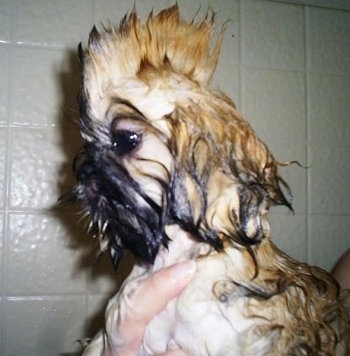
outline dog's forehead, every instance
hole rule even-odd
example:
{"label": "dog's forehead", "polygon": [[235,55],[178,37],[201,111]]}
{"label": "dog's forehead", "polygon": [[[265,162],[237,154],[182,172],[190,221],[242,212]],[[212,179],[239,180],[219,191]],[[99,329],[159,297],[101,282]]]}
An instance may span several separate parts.
{"label": "dog's forehead", "polygon": [[119,85],[111,88],[111,92],[108,96],[112,96],[120,98],[129,102],[143,114],[149,121],[158,121],[173,112],[176,106],[182,106],[186,105],[190,102],[194,102],[200,95],[198,91],[198,85],[191,82],[183,76],[169,71],[166,76],[161,75],[155,71],[153,73],[143,74],[140,72],[137,77],[122,80]]}
{"label": "dog's forehead", "polygon": [[116,97],[128,101],[150,120],[158,120],[172,112],[177,105],[185,102],[189,96],[196,96],[196,87],[206,87],[215,70],[219,55],[223,34],[223,29],[212,49],[211,38],[214,25],[214,17],[207,17],[199,23],[193,21],[188,23],[180,19],[178,8],[174,6],[156,15],[151,14],[145,23],[141,22],[134,11],[123,19],[119,28],[105,29],[100,33],[95,29],[91,32],[87,49],[80,54],[83,62],[83,94],[88,103],[87,107],[93,120],[103,120],[111,99]]}
{"label": "dog's forehead", "polygon": [[118,85],[114,85],[107,89],[100,95],[93,90],[89,95],[89,116],[94,120],[103,123],[106,119],[108,123],[113,117],[118,116],[118,106],[113,105],[115,100],[128,103],[145,117],[148,122],[165,134],[171,134],[170,122],[167,118],[176,108],[183,107],[200,101],[201,94],[198,86],[184,78],[181,81],[176,74],[169,73],[167,79],[155,76],[151,78],[142,77],[124,78],[119,81]]}

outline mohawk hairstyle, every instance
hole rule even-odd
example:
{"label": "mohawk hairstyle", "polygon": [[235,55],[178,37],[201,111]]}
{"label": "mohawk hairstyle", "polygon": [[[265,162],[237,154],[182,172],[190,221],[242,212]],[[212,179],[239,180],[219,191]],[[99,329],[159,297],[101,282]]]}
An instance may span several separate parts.
{"label": "mohawk hairstyle", "polygon": [[197,82],[202,86],[206,86],[214,73],[218,60],[224,33],[224,27],[221,31],[213,51],[211,51],[211,39],[214,26],[214,13],[208,13],[204,20],[197,24],[193,21],[189,23],[184,22],[180,17],[177,5],[161,12],[155,16],[152,11],[144,25],[140,22],[135,9],[123,18],[118,28],[104,28],[104,33],[99,33],[95,26],[91,32],[88,45],[88,59],[83,54],[83,60],[87,60],[94,65],[89,65],[88,82],[90,89],[97,84],[91,81],[92,77],[97,81],[105,76],[98,75],[104,71],[108,72],[110,81],[116,85],[121,78],[130,78],[141,71],[144,66],[150,66],[154,68],[159,68],[170,63],[174,72],[182,73],[192,81]]}

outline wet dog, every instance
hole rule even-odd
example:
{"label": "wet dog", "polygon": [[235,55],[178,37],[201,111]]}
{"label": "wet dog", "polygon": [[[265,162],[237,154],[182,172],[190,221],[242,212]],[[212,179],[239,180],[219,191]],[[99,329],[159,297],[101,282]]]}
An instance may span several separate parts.
{"label": "wet dog", "polygon": [[291,209],[288,186],[278,174],[279,163],[225,94],[211,89],[209,83],[217,65],[224,29],[218,35],[212,47],[214,17],[209,14],[201,21],[186,22],[180,18],[178,7],[174,6],[155,15],[151,13],[145,23],[140,22],[135,10],[125,17],[118,28],[92,29],[86,49],[80,47],[83,81],[80,97],[81,132],[85,143],[76,159],[77,186],[74,193],[91,218],[91,230],[99,236],[101,248],[110,252],[116,266],[125,250],[131,250],[138,262],[118,294],[110,301],[106,317],[106,330],[95,338],[91,344],[101,351],[110,336],[108,326],[123,314],[129,291],[137,286],[137,281],[156,270],[187,259],[195,259],[197,266],[196,276],[180,297],[168,304],[165,310],[151,322],[145,335],[143,349],[145,354],[155,354],[178,348],[190,355],[304,355],[328,354],[348,355],[350,351],[349,315],[344,305],[337,283],[323,270],[298,262],[281,252],[272,242],[267,215],[270,205],[285,205]]}

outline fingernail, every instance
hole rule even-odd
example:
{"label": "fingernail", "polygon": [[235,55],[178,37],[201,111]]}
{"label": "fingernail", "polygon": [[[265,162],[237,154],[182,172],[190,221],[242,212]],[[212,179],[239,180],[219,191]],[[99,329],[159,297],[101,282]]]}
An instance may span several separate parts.
{"label": "fingernail", "polygon": [[189,261],[182,262],[171,267],[171,277],[174,282],[175,282],[189,278],[193,275],[196,269],[196,262],[193,260],[187,260]]}

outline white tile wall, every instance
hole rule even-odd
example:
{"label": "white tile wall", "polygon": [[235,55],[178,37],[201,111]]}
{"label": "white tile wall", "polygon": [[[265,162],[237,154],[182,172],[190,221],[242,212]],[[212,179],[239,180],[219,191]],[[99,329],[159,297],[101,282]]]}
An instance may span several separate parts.
{"label": "white tile wall", "polygon": [[0,43],[10,42],[11,38],[12,10],[11,4],[9,1],[5,0],[0,0]]}
{"label": "white tile wall", "polygon": [[[2,213],[0,213],[0,266],[2,271],[3,269],[3,250],[4,232],[4,214]],[[3,278],[3,273],[0,273],[0,286],[2,286]],[[1,319],[0,321],[0,328],[1,326]],[[0,305],[0,312],[1,310],[1,304]],[[0,302],[1,303],[1,299]]]}
{"label": "white tile wall", "polygon": [[[349,144],[350,128],[348,124],[350,108],[350,76],[344,76],[319,73],[309,74],[309,94],[308,101],[309,107],[310,139],[310,143],[315,144],[327,145],[338,144]],[[323,134],[327,131],[327,135]],[[321,101],[322,105],[319,104]]]}
{"label": "white tile wall", "polygon": [[[134,7],[134,1],[124,0],[0,0],[0,295],[0,354],[5,356],[22,355],[53,355],[78,352],[77,339],[92,335],[102,323],[101,312],[108,297],[117,287],[129,266],[123,264],[121,271],[115,273],[107,257],[97,258],[95,252],[96,243],[85,236],[84,223],[79,223],[75,212],[61,209],[52,212],[50,208],[57,198],[73,181],[71,170],[72,157],[80,144],[79,134],[73,121],[77,116],[75,97],[79,84],[79,72],[75,49],[78,43],[85,40],[93,23],[119,22],[124,13]],[[216,11],[219,24],[229,19],[216,78],[212,82],[231,96],[280,161],[297,160],[309,168],[301,168],[294,165],[281,170],[294,192],[294,215],[284,209],[273,209],[271,214],[272,234],[278,245],[296,258],[331,269],[338,257],[350,247],[350,119],[350,12],[348,1],[310,0],[281,1],[267,0],[177,0],[187,20],[198,11],[205,13],[210,5]],[[158,0],[136,4],[143,17],[154,7],[156,11],[173,4],[173,0]]]}
{"label": "white tile wall", "polygon": [[91,23],[93,19],[93,0],[54,0],[50,1],[34,0],[16,0],[13,35],[14,41],[21,44],[61,47],[71,46],[76,47],[77,43],[83,39],[91,28]]}
{"label": "white tile wall", "polygon": [[6,164],[6,156],[7,132],[6,128],[2,127],[0,127],[0,209],[4,209],[5,207],[5,182],[6,170],[5,172]]}
{"label": "white tile wall", "polygon": [[306,128],[305,121],[306,117],[304,101],[305,99],[305,77],[304,73],[297,71],[288,71],[272,69],[263,69],[251,67],[242,67],[242,90],[243,102],[242,109],[246,116],[250,121],[261,137],[268,142],[274,140],[304,145],[306,138]]}
{"label": "white tile wall", "polygon": [[14,58],[13,67],[13,71],[14,75],[12,93],[12,101],[11,120],[14,125],[44,126],[51,125],[57,125],[57,121],[60,111],[61,98],[62,94],[58,74],[63,61],[67,54],[61,50],[43,49],[30,47],[20,46],[15,48],[13,54]]}
{"label": "white tile wall", "polygon": [[303,7],[289,4],[283,4],[271,1],[242,1],[242,16],[241,20],[243,24],[242,33],[242,63],[246,65],[259,67],[280,68],[291,70],[303,70],[305,58],[304,42],[304,11]]}
{"label": "white tile wall", "polygon": [[312,214],[322,214],[337,215],[350,214],[350,200],[349,177],[350,168],[349,145],[311,145],[311,157],[312,165],[309,171],[309,212]]}
{"label": "white tile wall", "polygon": [[79,350],[79,344],[76,336],[80,335],[84,322],[81,318],[85,314],[86,304],[83,297],[79,296],[61,296],[57,297],[8,297],[4,303],[4,325],[6,325],[3,335],[3,355],[38,355],[49,356],[75,352]]}
{"label": "white tile wall", "polygon": [[[310,252],[310,261],[314,264],[321,266],[326,269],[331,269],[334,265],[334,256],[338,256],[344,253],[349,247],[349,215],[323,214],[312,214],[309,218],[310,231],[309,232],[309,238],[311,247]],[[331,250],[332,256],[329,255]]]}
{"label": "white tile wall", "polygon": [[308,69],[314,71],[335,73],[345,75],[350,75],[350,39],[348,35],[350,30],[350,23],[348,17],[348,11],[344,11],[313,8],[308,8],[306,12],[308,33]]}
{"label": "white tile wall", "polygon": [[3,45],[0,49],[0,79],[2,84],[0,86],[0,125],[5,124],[7,115],[8,107],[9,92],[10,74],[10,46]]}
{"label": "white tile wall", "polygon": [[9,226],[7,248],[7,273],[5,277],[7,290],[10,295],[58,295],[63,293],[68,294],[83,294],[86,288],[86,277],[77,265],[82,252],[75,248],[70,246],[69,233],[68,229],[57,216],[48,214],[12,213],[9,217]]}
{"label": "white tile wall", "polygon": [[62,150],[60,146],[61,138],[61,132],[55,128],[25,128],[17,127],[11,129],[10,138],[12,146],[12,153],[10,157],[11,164],[10,191],[10,207],[16,209],[38,209],[47,207],[55,203],[59,194],[60,168],[63,162],[64,158]]}
{"label": "white tile wall", "polygon": [[308,258],[307,251],[305,247],[307,243],[307,217],[303,214],[298,214],[300,213],[293,214],[290,212],[283,213],[275,213],[271,214],[270,218],[271,228],[271,233],[275,238],[277,246],[284,251],[288,251],[290,255],[297,257],[298,260],[307,262]]}

